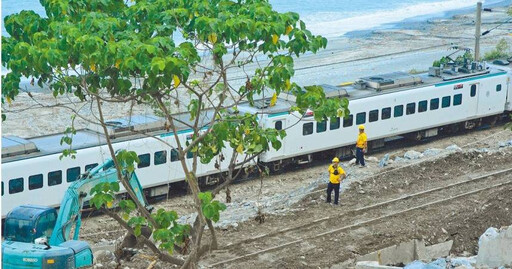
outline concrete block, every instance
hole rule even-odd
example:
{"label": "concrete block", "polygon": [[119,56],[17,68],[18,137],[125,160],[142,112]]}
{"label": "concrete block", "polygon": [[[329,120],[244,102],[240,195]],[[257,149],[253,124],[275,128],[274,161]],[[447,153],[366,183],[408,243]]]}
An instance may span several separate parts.
{"label": "concrete block", "polygon": [[508,265],[512,265],[512,226],[508,226],[510,227],[498,230],[495,228],[490,228],[480,237],[479,242],[479,248],[477,258],[477,265],[479,266],[498,267]]}
{"label": "concrete block", "polygon": [[356,269],[402,269],[402,267],[398,267],[381,265],[376,261],[362,261],[356,263]]}
{"label": "concrete block", "polygon": [[414,242],[415,242],[414,247],[415,245],[415,259],[420,260],[429,261],[431,260],[427,254],[427,250],[425,244],[423,240],[419,240],[415,239]]}
{"label": "concrete block", "polygon": [[425,246],[424,241],[415,239],[413,240],[379,250],[356,258],[356,261],[375,261],[381,264],[396,264],[401,263],[406,264],[418,260],[429,262],[440,257],[447,257],[449,254],[454,241],[449,241],[434,245],[429,246]]}
{"label": "concrete block", "polygon": [[401,243],[398,245],[393,246],[382,249],[368,254],[357,258],[356,261],[375,261],[381,264],[396,264],[401,263],[406,264],[411,262],[415,260],[415,240],[410,241]]}
{"label": "concrete block", "polygon": [[436,259],[442,257],[446,257],[448,256],[453,245],[453,241],[451,240],[446,242],[440,243],[435,245],[427,246],[426,249],[425,253],[423,257],[418,257],[418,259],[429,261],[433,259]]}

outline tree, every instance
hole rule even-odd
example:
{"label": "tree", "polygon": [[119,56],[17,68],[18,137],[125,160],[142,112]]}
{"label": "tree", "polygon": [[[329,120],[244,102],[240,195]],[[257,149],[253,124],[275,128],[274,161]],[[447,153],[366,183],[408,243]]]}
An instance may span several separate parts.
{"label": "tree", "polygon": [[[19,85],[22,77],[32,78],[40,86],[48,85],[54,96],[64,95],[75,96],[77,102],[92,102],[98,110],[98,120],[107,135],[102,103],[132,102],[136,105],[152,105],[166,119],[167,129],[175,137],[179,159],[194,200],[197,216],[194,226],[178,225],[176,211],[159,209],[155,214],[150,212],[134,199],[119,202],[121,214],[109,210],[119,186],[115,184],[103,184],[94,188],[93,204],[115,219],[155,253],[159,259],[180,265],[184,268],[193,267],[204,253],[217,247],[215,231],[212,222],[218,221],[225,206],[214,199],[216,194],[236,178],[241,167],[251,162],[262,152],[279,148],[286,131],[263,128],[258,121],[258,115],[236,113],[238,104],[247,101],[253,106],[257,97],[270,91],[270,106],[275,105],[278,95],[283,92],[294,94],[297,101],[292,113],[303,115],[307,109],[312,109],[316,120],[348,115],[348,99],[326,99],[322,88],[318,86],[302,87],[291,81],[294,71],[294,57],[324,48],[327,42],[325,38],[311,34],[295,12],[277,13],[266,0],[195,0],[139,0],[129,3],[118,0],[41,0],[48,18],[44,18],[30,10],[5,17],[5,27],[11,37],[2,37],[2,64],[11,71],[2,77],[2,104],[14,102],[20,91]],[[213,162],[227,162],[229,168],[223,183],[211,192],[201,192],[196,174],[199,162],[206,163]],[[121,167],[133,170],[138,158],[135,152],[122,151],[116,154],[106,134],[111,154],[115,162],[120,182],[131,197],[135,197],[128,184]],[[185,126],[193,132],[190,139],[184,142],[178,138],[178,125]],[[242,74],[246,81],[240,85],[229,79],[236,73]],[[206,226],[209,227],[211,241],[205,245],[201,240]],[[143,226],[148,226],[153,232],[152,240],[140,234]],[[71,145],[74,128],[69,128],[64,142]],[[186,254],[185,260],[172,255],[175,248]],[[175,113],[183,111],[187,112],[191,121],[185,121]],[[193,154],[191,165],[184,159],[187,154]],[[74,155],[71,148],[63,155]],[[268,59],[261,62],[261,56]]]}

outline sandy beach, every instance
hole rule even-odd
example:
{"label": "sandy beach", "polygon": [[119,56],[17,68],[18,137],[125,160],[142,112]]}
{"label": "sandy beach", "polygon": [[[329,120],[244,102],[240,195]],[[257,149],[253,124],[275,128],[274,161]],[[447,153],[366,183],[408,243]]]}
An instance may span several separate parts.
{"label": "sandy beach", "polygon": [[[452,44],[474,48],[474,12],[445,18],[422,21],[405,21],[389,29],[367,31],[350,33],[342,37],[329,39],[327,48],[316,53],[302,56],[296,60],[296,73],[293,80],[301,85],[328,84],[335,85],[344,82],[353,81],[359,77],[397,71],[425,71],[435,60],[454,51],[448,50]],[[37,102],[30,98],[27,93],[21,93],[13,103],[4,107],[8,120],[2,123],[2,134],[24,137],[32,137],[61,132],[71,124],[71,110],[63,108],[56,104],[68,103],[75,99],[71,96],[60,96],[56,99],[52,95],[28,85],[21,86],[29,91],[37,90],[32,93]],[[131,104],[118,104],[105,104],[105,113],[109,119],[123,117],[132,114],[154,114],[150,107],[136,106],[131,110]],[[498,41],[504,37],[510,44],[512,40],[506,24],[492,31],[481,39],[481,55],[494,48]],[[482,32],[492,28],[509,18],[504,7],[498,7],[489,12],[482,12]],[[89,119],[94,120],[96,112],[88,103],[72,105],[74,109]],[[231,83],[235,86],[245,81],[244,73],[235,71],[229,76]],[[84,128],[90,123],[78,118],[74,128]]]}

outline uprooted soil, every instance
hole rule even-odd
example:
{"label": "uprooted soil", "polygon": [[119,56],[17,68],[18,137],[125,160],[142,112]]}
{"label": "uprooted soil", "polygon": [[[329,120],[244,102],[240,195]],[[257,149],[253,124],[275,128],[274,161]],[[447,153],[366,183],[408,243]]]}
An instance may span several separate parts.
{"label": "uprooted soil", "polygon": [[[499,227],[512,224],[512,186],[506,185],[499,188],[478,193],[452,201],[359,227],[355,229],[325,236],[314,240],[306,240],[302,243],[241,260],[235,263],[221,266],[232,268],[295,268],[302,267],[327,268],[334,264],[343,263],[343,267],[351,265],[349,261],[357,256],[369,253],[385,247],[415,238],[422,239],[429,245],[454,239],[452,254],[476,254],[478,238],[488,227]],[[444,158],[423,163],[369,178],[358,184],[354,184],[344,192],[341,198],[342,207],[334,207],[324,202],[324,193],[311,195],[298,204],[291,213],[281,216],[271,215],[266,217],[266,223],[259,225],[254,222],[242,224],[235,229],[220,231],[221,245],[244,238],[298,225],[345,211],[388,200],[404,195],[453,183],[468,175],[475,176],[481,175],[488,171],[494,171],[512,167],[512,148],[492,153],[454,153]],[[240,255],[239,250],[213,252],[204,265]],[[298,235],[293,239],[308,237],[337,227],[318,225],[313,229]],[[512,179],[511,174],[503,174],[498,176],[508,180]],[[261,245],[270,244],[262,238]]]}

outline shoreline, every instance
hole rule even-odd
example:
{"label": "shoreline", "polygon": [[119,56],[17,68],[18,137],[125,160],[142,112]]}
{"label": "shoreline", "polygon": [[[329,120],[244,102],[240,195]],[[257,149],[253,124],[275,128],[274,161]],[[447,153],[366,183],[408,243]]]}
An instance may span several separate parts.
{"label": "shoreline", "polygon": [[[344,37],[352,38],[355,37],[369,37],[374,31],[391,30],[418,30],[422,29],[425,30],[433,22],[439,20],[446,20],[451,19],[456,16],[469,14],[476,13],[476,4],[475,6],[462,8],[439,13],[417,16],[405,19],[401,21],[390,23],[386,23],[382,25],[369,29],[352,31],[346,33],[339,37],[333,38],[333,40],[337,38]],[[508,0],[503,0],[503,1],[486,5],[484,4],[482,8],[482,13],[487,13],[483,9],[488,9],[505,8],[511,5],[512,1]],[[493,10],[492,12],[497,12]]]}

